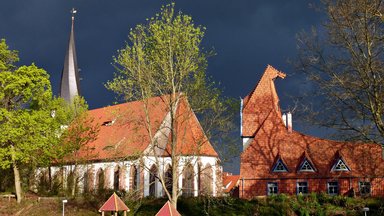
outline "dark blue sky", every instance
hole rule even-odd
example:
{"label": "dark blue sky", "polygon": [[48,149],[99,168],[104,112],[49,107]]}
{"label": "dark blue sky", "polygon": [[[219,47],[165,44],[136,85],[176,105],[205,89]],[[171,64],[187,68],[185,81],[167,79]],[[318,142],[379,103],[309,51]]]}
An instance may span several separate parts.
{"label": "dark blue sky", "polygon": [[[91,109],[112,104],[114,100],[114,94],[106,90],[103,84],[112,79],[115,68],[111,67],[112,58],[116,51],[124,46],[129,30],[159,12],[161,5],[170,1],[139,0],[135,1],[121,0],[68,0],[64,1],[54,0],[3,1],[0,8],[0,38],[5,38],[12,49],[19,50],[21,60],[20,64],[30,64],[32,61],[49,72],[54,92],[57,96],[60,77],[69,36],[71,17],[69,12],[72,7],[77,8],[78,12],[76,16],[75,30],[78,64],[81,69],[81,90]],[[205,49],[213,48],[218,54],[209,60],[208,74],[212,76],[215,81],[220,82],[225,89],[225,94],[234,97],[244,97],[252,90],[268,63],[287,74],[286,80],[276,82],[283,111],[294,104],[290,101],[290,96],[296,96],[312,86],[303,83],[304,78],[299,75],[293,75],[295,71],[291,65],[287,63],[287,59],[294,59],[296,55],[296,43],[295,34],[302,30],[308,30],[313,26],[319,26],[321,21],[321,15],[309,7],[309,3],[318,2],[314,0],[238,0],[234,1],[222,0],[175,0],[177,9],[193,17],[196,24],[202,25],[207,28],[204,44]]]}

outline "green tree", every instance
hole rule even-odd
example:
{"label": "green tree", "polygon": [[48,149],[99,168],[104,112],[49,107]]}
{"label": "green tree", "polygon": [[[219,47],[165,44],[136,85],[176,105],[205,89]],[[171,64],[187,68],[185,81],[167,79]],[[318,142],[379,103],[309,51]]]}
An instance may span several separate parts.
{"label": "green tree", "polygon": [[[70,187],[70,192],[71,196],[75,196],[76,188],[77,184],[80,180],[78,174],[78,165],[87,163],[88,159],[90,159],[96,156],[88,149],[87,144],[92,141],[96,140],[101,125],[96,124],[93,118],[88,115],[88,106],[85,101],[82,97],[77,96],[74,100],[69,106],[71,114],[67,126],[64,126],[64,130],[60,137],[60,146],[57,146],[60,150],[53,154],[57,157],[56,160],[62,163],[68,162],[72,164],[72,170],[70,170],[71,175],[69,181],[71,182]],[[88,153],[86,155],[79,155],[80,151]],[[60,155],[56,154],[61,151]]]}
{"label": "green tree", "polygon": [[[176,207],[180,189],[177,184],[182,171],[178,171],[180,155],[176,143],[178,139],[182,139],[183,132],[177,129],[177,122],[186,121],[187,117],[192,119],[192,115],[180,115],[177,111],[177,105],[188,100],[192,109],[199,117],[208,138],[216,142],[216,146],[223,143],[224,137],[233,129],[232,118],[234,113],[232,109],[234,100],[222,97],[222,93],[208,77],[205,72],[207,67],[207,58],[214,53],[202,50],[201,44],[206,28],[194,24],[191,17],[180,12],[175,14],[174,4],[165,6],[161,8],[161,12],[154,17],[150,18],[146,24],[137,25],[129,34],[129,41],[125,47],[118,51],[118,55],[114,59],[114,65],[117,71],[114,80],[107,83],[106,87],[115,92],[125,100],[129,101],[138,100],[144,101],[144,109],[146,113],[145,125],[148,129],[153,148],[151,153],[156,159],[157,167],[160,167],[156,151],[156,139],[150,130],[152,122],[148,115],[149,111],[154,108],[146,103],[149,98],[156,96],[168,95],[163,102],[170,113],[170,125],[168,129],[170,133],[170,150],[172,178],[171,187],[167,184],[167,180],[161,174],[157,176],[161,183],[166,195],[172,204]],[[201,144],[208,140],[200,140]],[[230,142],[224,144],[230,147]]]}
{"label": "green tree", "polygon": [[55,99],[52,99],[51,87],[48,74],[43,69],[39,68],[34,65],[18,67],[14,65],[19,59],[16,51],[9,50],[3,38],[0,43],[0,168],[5,169],[12,167],[16,193],[18,204],[22,199],[22,191],[20,173],[20,166],[31,166],[40,162],[41,158],[54,144],[55,137],[57,137],[55,128],[57,128],[58,123],[55,119],[51,117],[51,105]]}
{"label": "green tree", "polygon": [[299,59],[297,66],[299,70],[306,74],[313,83],[316,93],[309,96],[314,99],[321,109],[314,109],[314,115],[310,117],[312,122],[325,127],[336,129],[338,134],[343,138],[351,140],[361,140],[379,143],[384,143],[384,66],[384,6],[382,0],[323,0],[322,12],[326,14],[327,18],[320,32],[314,27],[310,33],[303,32],[298,35]]}

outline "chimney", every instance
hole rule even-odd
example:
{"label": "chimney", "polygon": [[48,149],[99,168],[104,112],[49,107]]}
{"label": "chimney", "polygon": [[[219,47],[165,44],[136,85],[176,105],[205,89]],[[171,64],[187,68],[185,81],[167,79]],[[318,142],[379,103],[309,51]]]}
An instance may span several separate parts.
{"label": "chimney", "polygon": [[282,115],[283,124],[284,122],[285,127],[287,127],[287,117],[285,113]]}
{"label": "chimney", "polygon": [[292,130],[292,114],[293,113],[289,112],[287,114],[287,122],[286,126],[289,133],[290,132],[291,134]]}

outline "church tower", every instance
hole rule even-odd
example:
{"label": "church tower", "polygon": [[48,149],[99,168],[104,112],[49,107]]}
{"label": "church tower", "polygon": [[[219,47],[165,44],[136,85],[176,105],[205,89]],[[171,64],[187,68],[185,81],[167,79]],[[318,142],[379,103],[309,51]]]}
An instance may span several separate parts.
{"label": "church tower", "polygon": [[77,64],[76,50],[75,46],[74,29],[74,17],[77,11],[74,8],[71,10],[72,18],[71,32],[70,35],[69,42],[65,58],[64,65],[61,78],[60,91],[60,96],[65,99],[68,103],[72,103],[75,96],[80,95],[79,80],[79,70]]}

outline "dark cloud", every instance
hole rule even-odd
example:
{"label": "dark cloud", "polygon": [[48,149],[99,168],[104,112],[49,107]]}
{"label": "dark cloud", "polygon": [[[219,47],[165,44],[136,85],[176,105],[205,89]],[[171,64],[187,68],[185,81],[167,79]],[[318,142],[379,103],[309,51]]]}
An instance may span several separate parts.
{"label": "dark cloud", "polygon": [[[134,1],[118,0],[111,1],[101,0],[62,1],[56,0],[31,0],[27,1],[12,1],[2,2],[0,9],[0,38],[5,38],[12,49],[20,50],[21,64],[29,64],[33,62],[45,69],[50,73],[54,91],[57,95],[59,85],[59,81],[70,30],[70,10],[73,6],[79,10],[76,16],[75,32],[79,67],[81,68],[81,90],[92,109],[114,103],[114,95],[103,87],[103,83],[111,80],[114,70],[111,65],[112,57],[116,51],[124,46],[130,28],[159,12],[161,5],[170,2],[147,0]],[[192,16],[196,24],[208,27],[203,45],[208,49],[213,48],[217,52],[217,56],[210,58],[208,72],[216,81],[220,81],[227,95],[235,97],[245,97],[257,82],[266,65],[270,64],[288,74],[286,80],[277,82],[280,96],[293,95],[310,87],[303,82],[303,78],[297,75],[293,77],[294,71],[287,62],[288,58],[295,58],[296,52],[295,34],[304,29],[309,29],[311,25],[318,26],[322,17],[308,6],[310,1],[302,0],[290,1],[274,0],[241,0],[237,1],[223,0],[181,0],[176,2],[177,9]],[[283,109],[291,105],[290,97],[281,97]]]}

